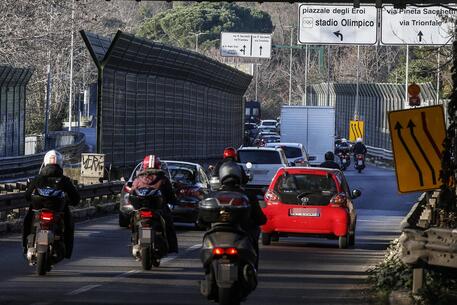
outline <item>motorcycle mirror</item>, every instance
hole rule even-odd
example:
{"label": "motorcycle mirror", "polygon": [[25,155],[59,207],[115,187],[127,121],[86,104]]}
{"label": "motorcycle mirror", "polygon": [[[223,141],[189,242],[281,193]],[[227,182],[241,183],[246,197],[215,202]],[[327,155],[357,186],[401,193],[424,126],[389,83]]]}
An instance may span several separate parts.
{"label": "motorcycle mirror", "polygon": [[132,181],[128,181],[127,184],[128,187],[132,187],[133,183]]}
{"label": "motorcycle mirror", "polygon": [[295,162],[290,162],[290,166],[292,167],[296,166]]}
{"label": "motorcycle mirror", "polygon": [[251,162],[247,162],[246,164],[246,168],[248,169],[252,169],[253,165]]}
{"label": "motorcycle mirror", "polygon": [[352,190],[352,197],[353,199],[357,198],[361,196],[361,191],[357,189],[353,189],[355,190]]}

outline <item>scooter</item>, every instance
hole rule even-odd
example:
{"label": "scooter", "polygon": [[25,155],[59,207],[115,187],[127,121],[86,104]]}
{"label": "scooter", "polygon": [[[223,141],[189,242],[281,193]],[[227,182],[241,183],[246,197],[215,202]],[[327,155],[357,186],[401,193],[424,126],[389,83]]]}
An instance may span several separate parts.
{"label": "scooter", "polygon": [[363,154],[357,154],[356,157],[355,164],[355,168],[358,172],[359,173],[363,172],[362,171],[365,167],[365,155]]}
{"label": "scooter", "polygon": [[48,187],[46,188],[37,188],[32,195],[33,218],[32,225],[32,233],[27,236],[27,259],[30,265],[35,266],[37,275],[44,275],[51,270],[52,266],[64,259],[66,250],[64,240],[64,220],[65,192]]}
{"label": "scooter", "polygon": [[129,199],[135,209],[132,218],[132,254],[136,259],[141,261],[143,270],[149,270],[153,267],[159,267],[161,259],[167,255],[169,248],[166,235],[165,222],[161,214],[163,199],[160,190],[147,188],[141,188],[134,191],[130,194]]}
{"label": "scooter", "polygon": [[349,152],[344,151],[339,153],[339,156],[341,164],[341,168],[343,171],[347,169],[350,165],[351,159],[350,161],[350,156]]}
{"label": "scooter", "polygon": [[205,277],[200,284],[200,291],[207,299],[215,301],[222,305],[237,305],[249,295],[257,286],[257,253],[247,233],[239,225],[248,219],[250,207],[249,199],[243,194],[237,192],[217,191],[208,198],[201,201],[199,207],[199,216],[203,222],[212,224],[210,229],[204,234],[201,253],[201,259],[205,273]]}

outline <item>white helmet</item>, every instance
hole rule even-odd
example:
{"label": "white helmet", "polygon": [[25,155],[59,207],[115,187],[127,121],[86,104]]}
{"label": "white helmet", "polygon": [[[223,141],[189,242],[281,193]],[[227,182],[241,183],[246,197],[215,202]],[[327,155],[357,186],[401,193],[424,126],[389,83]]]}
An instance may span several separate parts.
{"label": "white helmet", "polygon": [[63,166],[63,158],[62,154],[55,150],[51,150],[47,152],[44,157],[43,166],[47,166],[48,165],[53,164],[57,165],[61,167]]}
{"label": "white helmet", "polygon": [[356,139],[357,144],[358,143],[362,143],[363,142],[362,137],[361,139],[360,137]]}
{"label": "white helmet", "polygon": [[342,138],[341,141],[341,143],[346,143],[347,141],[347,139],[346,138]]}

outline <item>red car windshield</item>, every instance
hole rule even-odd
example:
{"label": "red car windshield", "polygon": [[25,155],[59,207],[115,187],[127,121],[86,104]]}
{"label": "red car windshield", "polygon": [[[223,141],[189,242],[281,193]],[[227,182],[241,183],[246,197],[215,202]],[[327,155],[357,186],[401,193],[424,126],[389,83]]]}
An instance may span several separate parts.
{"label": "red car windshield", "polygon": [[337,187],[331,175],[301,174],[287,174],[279,176],[274,187],[274,191],[278,194],[281,202],[287,204],[316,205],[324,206],[329,204],[330,200],[337,192]]}

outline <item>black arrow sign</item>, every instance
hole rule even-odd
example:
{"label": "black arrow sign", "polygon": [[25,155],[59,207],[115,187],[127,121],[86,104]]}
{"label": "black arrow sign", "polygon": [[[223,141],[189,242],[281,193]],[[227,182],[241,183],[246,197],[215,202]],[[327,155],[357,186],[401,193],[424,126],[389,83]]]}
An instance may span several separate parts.
{"label": "black arrow sign", "polygon": [[334,35],[340,38],[340,41],[343,41],[343,34],[339,32],[341,31],[339,30],[335,32],[333,32]]}
{"label": "black arrow sign", "polygon": [[443,158],[442,157],[441,151],[440,151],[431,134],[428,128],[426,117],[426,113],[425,112],[421,112],[422,124],[423,129],[435,152],[438,158],[439,159]]}
{"label": "black arrow sign", "polygon": [[399,139],[401,142],[413,164],[417,172],[418,172],[419,180],[420,185],[422,186],[424,185],[422,172],[421,170],[408,147],[403,138],[401,132],[403,128],[399,121],[398,120],[394,127],[397,131],[397,132]]}
{"label": "black arrow sign", "polygon": [[423,35],[422,31],[419,31],[418,35],[419,39],[419,43],[420,42],[422,41],[422,37]]}
{"label": "black arrow sign", "polygon": [[246,46],[244,45],[242,49],[239,50],[243,53],[244,56],[246,51]]}
{"label": "black arrow sign", "polygon": [[264,47],[261,46],[259,47],[260,51],[260,57],[262,54],[262,48]]}
{"label": "black arrow sign", "polygon": [[414,129],[416,126],[412,120],[409,120],[407,127],[409,128],[411,136],[422,155],[428,166],[429,167],[432,174],[432,180],[433,184],[436,184],[436,179],[435,170],[433,166],[427,156],[419,142],[416,137],[414,131]]}

